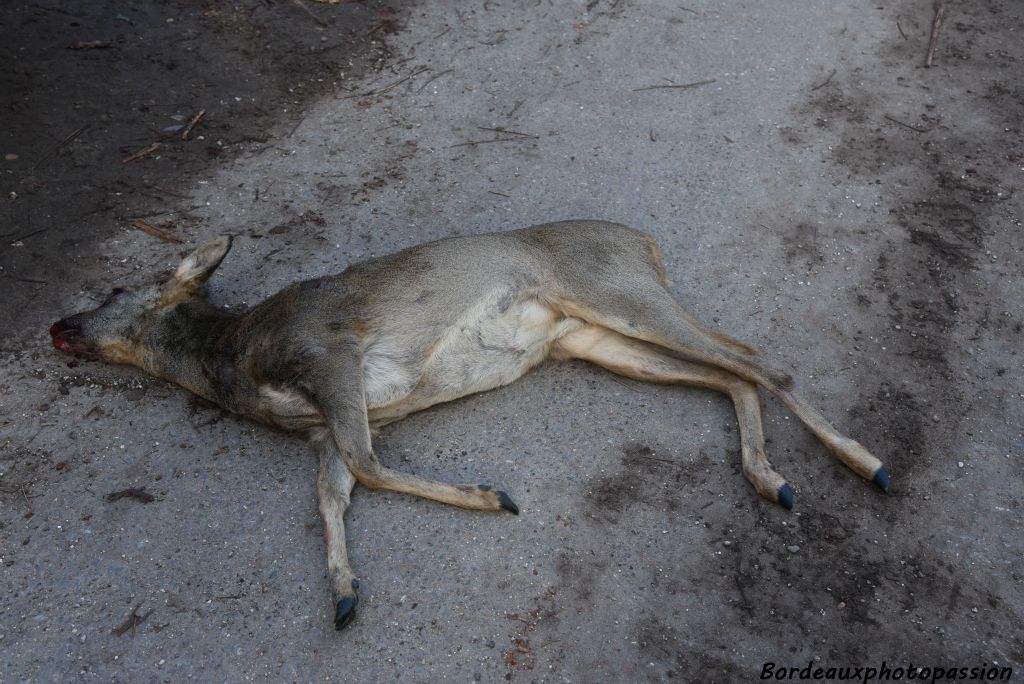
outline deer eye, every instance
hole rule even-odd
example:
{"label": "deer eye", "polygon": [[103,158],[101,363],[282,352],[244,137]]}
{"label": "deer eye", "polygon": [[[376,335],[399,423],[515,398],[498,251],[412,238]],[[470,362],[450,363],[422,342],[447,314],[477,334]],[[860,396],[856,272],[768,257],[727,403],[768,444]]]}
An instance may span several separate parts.
{"label": "deer eye", "polygon": [[123,288],[114,288],[110,293],[106,299],[104,300],[103,305],[109,304],[119,295],[127,291]]}

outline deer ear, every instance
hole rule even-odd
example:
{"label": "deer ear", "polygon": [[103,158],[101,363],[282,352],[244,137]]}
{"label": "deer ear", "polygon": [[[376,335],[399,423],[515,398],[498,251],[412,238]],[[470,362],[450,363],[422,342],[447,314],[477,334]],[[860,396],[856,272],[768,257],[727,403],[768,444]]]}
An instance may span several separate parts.
{"label": "deer ear", "polygon": [[197,293],[213,273],[230,250],[232,239],[230,235],[222,235],[201,246],[183,260],[174,274],[164,286],[163,290],[162,303],[169,304]]}

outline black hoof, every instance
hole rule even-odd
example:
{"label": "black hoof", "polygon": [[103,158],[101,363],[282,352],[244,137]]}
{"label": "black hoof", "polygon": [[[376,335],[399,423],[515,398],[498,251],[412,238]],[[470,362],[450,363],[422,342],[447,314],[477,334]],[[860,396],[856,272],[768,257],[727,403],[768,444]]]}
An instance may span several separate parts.
{"label": "black hoof", "polygon": [[778,503],[787,510],[792,510],[795,502],[795,496],[791,487],[788,483],[781,486],[778,492]]}
{"label": "black hoof", "polygon": [[358,595],[343,597],[337,603],[336,614],[334,622],[336,630],[342,630],[355,618],[355,610],[358,603]]}
{"label": "black hoof", "polygon": [[884,466],[880,466],[873,476],[873,483],[879,487],[883,492],[888,493],[890,481],[890,475],[888,469]]}
{"label": "black hoof", "polygon": [[515,515],[519,515],[519,509],[505,491],[497,491],[496,493],[498,497],[500,505],[503,509],[509,511]]}

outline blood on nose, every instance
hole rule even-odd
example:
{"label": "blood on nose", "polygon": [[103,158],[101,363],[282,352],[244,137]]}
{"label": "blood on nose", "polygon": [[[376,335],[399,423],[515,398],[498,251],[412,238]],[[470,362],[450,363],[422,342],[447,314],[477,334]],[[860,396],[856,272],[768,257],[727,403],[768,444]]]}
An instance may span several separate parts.
{"label": "blood on nose", "polygon": [[55,337],[64,333],[71,329],[71,326],[68,325],[64,319],[62,319],[50,325],[49,332],[51,336]]}
{"label": "blood on nose", "polygon": [[68,323],[65,318],[56,322],[50,326],[49,331],[52,337],[52,343],[54,347],[62,351],[69,352],[73,352],[71,345],[72,340],[82,331],[79,327]]}

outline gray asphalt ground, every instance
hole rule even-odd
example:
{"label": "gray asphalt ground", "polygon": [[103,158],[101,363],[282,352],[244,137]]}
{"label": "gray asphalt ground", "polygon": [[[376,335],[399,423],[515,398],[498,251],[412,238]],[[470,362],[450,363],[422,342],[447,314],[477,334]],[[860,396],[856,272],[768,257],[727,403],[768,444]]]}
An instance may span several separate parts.
{"label": "gray asphalt ground", "polygon": [[[39,111],[8,105],[2,153],[3,233],[0,378],[0,670],[1,681],[752,681],[765,664],[914,667],[1024,667],[1021,345],[1024,5],[1004,0],[948,3],[932,69],[923,67],[932,17],[931,2],[592,1],[519,3],[491,0],[483,4],[422,2],[397,8],[281,3],[260,32],[246,33],[260,6],[181,3],[166,11],[141,2],[154,29],[222,19],[220,39],[196,23],[189,42],[146,40],[146,49],[177,50],[253,36],[254,50],[190,108],[116,111],[60,145],[82,123],[75,112],[121,92],[125,71],[144,77],[147,59],[103,67],[130,49],[60,51],[60,59],[97,60],[74,80],[98,89]],[[357,488],[346,519],[350,554],[362,587],[358,618],[344,633],[334,631],[315,491],[315,462],[302,440],[235,418],[131,369],[72,361],[49,347],[47,324],[98,302],[111,287],[153,281],[192,247],[225,231],[237,235],[234,249],[210,284],[210,298],[228,308],[252,305],[286,284],[431,239],[582,217],[619,221],[652,233],[662,245],[675,293],[693,313],[795,370],[799,388],[838,426],[890,464],[894,485],[886,497],[841,466],[776,400],[764,397],[769,455],[798,491],[793,513],[760,499],[741,476],[735,416],[727,399],[706,391],[643,385],[580,363],[546,364],[510,387],[436,408],[386,428],[374,441],[383,462],[430,478],[493,483],[511,492],[521,516],[469,513],[411,497]],[[122,166],[118,160],[204,106],[199,142],[165,144],[165,153]],[[4,15],[8,28],[27,18],[88,24],[88,10],[11,4]],[[295,41],[286,72],[246,70],[286,27]],[[357,27],[343,57],[326,66],[317,46],[335,44],[338,16]],[[176,246],[129,227],[142,214],[186,240]],[[172,93],[192,77],[164,68],[147,78],[153,91]],[[257,111],[261,124],[245,139],[227,137],[228,121]],[[37,73],[25,97],[72,87],[54,74]],[[97,132],[123,119],[138,139],[109,141]],[[146,488],[154,501],[104,498],[128,487]],[[104,26],[120,32],[119,4],[103,3]],[[316,76],[298,86],[305,58]]]}

